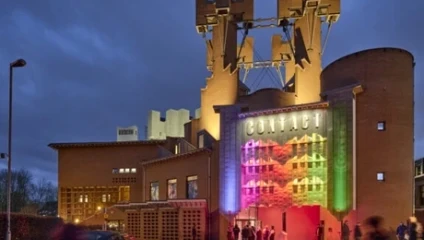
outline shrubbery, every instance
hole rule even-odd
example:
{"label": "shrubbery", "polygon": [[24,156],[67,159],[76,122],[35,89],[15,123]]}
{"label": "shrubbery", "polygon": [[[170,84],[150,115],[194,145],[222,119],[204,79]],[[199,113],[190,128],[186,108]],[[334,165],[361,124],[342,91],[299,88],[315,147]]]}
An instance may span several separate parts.
{"label": "shrubbery", "polygon": [[[48,240],[51,232],[64,222],[60,218],[35,216],[31,215],[17,214],[12,213],[11,218],[11,222],[12,240]],[[4,240],[6,238],[7,228],[7,217],[6,213],[0,213],[0,240]]]}

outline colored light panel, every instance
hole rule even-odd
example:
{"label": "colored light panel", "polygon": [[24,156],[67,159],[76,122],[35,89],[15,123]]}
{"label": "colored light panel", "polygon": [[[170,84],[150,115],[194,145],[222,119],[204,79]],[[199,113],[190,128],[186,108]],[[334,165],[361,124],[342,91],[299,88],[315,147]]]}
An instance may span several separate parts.
{"label": "colored light panel", "polygon": [[241,139],[241,149],[240,153],[241,165],[241,208],[245,209],[250,206],[261,207],[277,207],[286,209],[292,206],[319,205],[327,208],[327,171],[327,126],[325,110],[304,110],[306,111],[291,112],[272,115],[252,117],[244,120],[240,129],[244,129],[244,134]]}
{"label": "colored light panel", "polygon": [[335,211],[340,212],[346,211],[348,207],[347,194],[347,141],[346,110],[344,107],[335,107],[333,110],[333,151],[334,165],[333,169],[334,185],[334,199],[333,206]]}
{"label": "colored light panel", "polygon": [[242,184],[243,188],[242,197],[242,207],[245,208],[251,205],[289,207],[293,205],[316,205],[327,206],[327,193],[326,189],[327,175],[326,159],[324,156],[326,149],[326,139],[314,133],[312,136],[306,136],[290,139],[287,143],[279,144],[271,140],[263,141],[249,141],[242,146]]}

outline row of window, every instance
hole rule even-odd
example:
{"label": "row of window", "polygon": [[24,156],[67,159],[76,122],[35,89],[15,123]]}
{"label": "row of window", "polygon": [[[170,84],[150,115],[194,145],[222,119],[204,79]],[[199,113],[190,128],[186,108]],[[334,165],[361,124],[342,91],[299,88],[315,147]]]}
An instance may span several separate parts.
{"label": "row of window", "polygon": [[[198,177],[196,176],[189,176],[186,180],[186,198],[189,199],[193,199],[197,198],[198,194],[198,182],[197,184]],[[168,179],[167,182],[167,199],[177,199],[177,179]],[[158,201],[160,200],[159,191],[159,181],[155,181],[150,183],[150,200],[153,201]]]}
{"label": "row of window", "polygon": [[118,132],[119,135],[132,135],[134,134],[134,130],[132,129],[120,129]]}
{"label": "row of window", "polygon": [[[78,202],[83,203],[83,202],[88,203],[89,201],[89,199],[88,194],[83,194],[79,195],[79,197]],[[102,194],[101,200],[103,203],[110,202],[111,202],[111,194]]]}
{"label": "row of window", "polygon": [[[103,203],[116,201],[116,198],[118,198],[118,201],[129,201],[130,197],[130,187],[128,186],[120,186],[118,191],[113,193],[114,192],[108,193],[103,193],[100,195],[91,193],[81,193],[76,196],[79,203],[88,203],[100,201],[100,196],[101,196],[101,200]],[[68,196],[67,198],[68,202],[70,199]]]}
{"label": "row of window", "polygon": [[112,171],[113,174],[124,174],[133,173],[137,173],[137,169],[135,168],[113,168]]}
{"label": "row of window", "polygon": [[[113,199],[112,198],[111,194],[102,194],[101,198],[101,202],[103,203],[110,202],[115,202],[111,200]],[[88,194],[81,194],[80,196],[79,194],[78,202],[83,203],[87,203],[89,202],[89,198]]]}
{"label": "row of window", "polygon": [[325,162],[320,162],[316,161],[318,162],[310,162],[304,163],[306,162],[298,163],[293,163],[292,166],[293,169],[298,169],[298,167],[301,168],[306,168],[307,165],[307,168],[318,168],[325,167]]}

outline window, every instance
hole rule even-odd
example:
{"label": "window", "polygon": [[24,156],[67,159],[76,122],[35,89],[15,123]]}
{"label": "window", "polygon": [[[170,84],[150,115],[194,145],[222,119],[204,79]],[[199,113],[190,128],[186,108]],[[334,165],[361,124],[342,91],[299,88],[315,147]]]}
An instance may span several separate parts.
{"label": "window", "polygon": [[128,202],[130,199],[130,186],[120,186],[118,192],[119,190],[119,200],[117,201],[122,202]]}
{"label": "window", "polygon": [[112,201],[111,200],[111,194],[102,194],[102,202],[104,203]]}
{"label": "window", "polygon": [[420,200],[420,205],[424,205],[424,185],[421,185],[420,188],[420,196],[419,194]]}
{"label": "window", "polygon": [[202,135],[199,135],[198,142],[198,148],[203,148],[204,146],[204,134],[200,134]]}
{"label": "window", "polygon": [[158,201],[159,199],[159,182],[153,182],[151,183],[150,184],[150,200],[153,201]]}
{"label": "window", "polygon": [[130,135],[134,134],[134,131],[131,129],[122,129],[120,130],[119,131],[119,135]]}
{"label": "window", "polygon": [[378,172],[377,175],[377,181],[385,181],[385,176],[384,172]]}
{"label": "window", "polygon": [[135,168],[118,168],[120,169],[114,168],[112,171],[112,173],[116,174],[117,173],[123,174],[126,173],[124,174],[133,173],[137,173],[137,169]]}
{"label": "window", "polygon": [[378,131],[385,131],[386,129],[386,124],[385,126],[386,122],[384,121],[380,121],[377,123],[377,127]]}
{"label": "window", "polygon": [[193,199],[197,198],[198,194],[198,186],[197,182],[198,178],[197,176],[190,176],[188,177],[187,178],[187,198],[189,199]]}
{"label": "window", "polygon": [[415,176],[419,176],[423,174],[422,164],[417,164],[415,167]]}
{"label": "window", "polygon": [[177,144],[175,146],[175,151],[174,152],[175,154],[179,154],[180,152],[180,146],[181,145]]}
{"label": "window", "polygon": [[86,195],[88,194],[84,195],[84,202],[87,203],[88,201],[88,195]]}
{"label": "window", "polygon": [[168,182],[168,199],[176,199],[177,197],[177,179],[169,179]]}
{"label": "window", "polygon": [[83,195],[79,195],[79,202],[82,203],[83,201]]}

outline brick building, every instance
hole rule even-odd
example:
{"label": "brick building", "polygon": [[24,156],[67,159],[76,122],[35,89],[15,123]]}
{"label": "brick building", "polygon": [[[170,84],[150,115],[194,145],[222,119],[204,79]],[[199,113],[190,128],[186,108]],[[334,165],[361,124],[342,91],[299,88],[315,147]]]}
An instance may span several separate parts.
{"label": "brick building", "polygon": [[[274,225],[277,236],[284,232],[296,239],[312,239],[320,220],[339,233],[341,220],[348,220],[352,230],[355,223],[375,214],[384,216],[389,227],[394,227],[413,213],[414,60],[410,53],[402,49],[388,48],[372,49],[354,53],[337,60],[321,71],[321,28],[319,23],[311,33],[308,23],[325,18],[328,23],[336,22],[340,12],[338,0],[321,1],[322,5],[296,5],[296,1],[279,0],[278,23],[293,38],[288,41],[277,35],[272,37],[272,62],[253,62],[253,39],[247,36],[248,31],[255,28],[253,17],[253,0],[238,1],[218,0],[214,4],[201,0],[196,0],[196,25],[199,33],[212,35],[207,41],[207,67],[212,72],[201,92],[200,117],[184,124],[184,137],[144,141],[89,143],[54,143],[49,146],[58,150],[59,181],[59,215],[67,221],[94,225],[106,222],[134,235],[139,239],[192,239],[192,227],[196,230],[197,239],[226,239],[229,226],[250,224],[260,230]],[[285,68],[285,78],[281,89],[261,89],[251,94],[238,73],[268,64],[278,69],[283,64]],[[244,26],[245,34],[241,45],[237,46],[238,23]],[[294,21],[294,25],[287,22],[288,17]]]}
{"label": "brick building", "polygon": [[414,209],[415,216],[419,219],[420,223],[424,221],[424,158],[422,158],[415,161],[415,171],[414,192],[415,196]]}

